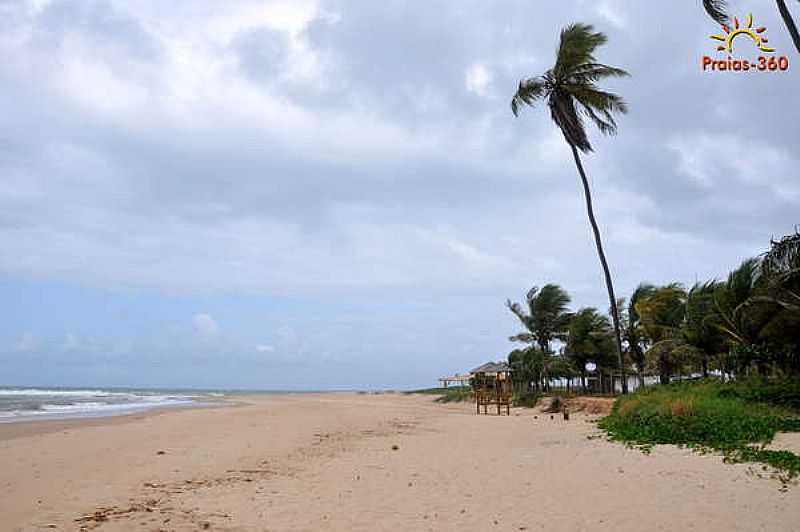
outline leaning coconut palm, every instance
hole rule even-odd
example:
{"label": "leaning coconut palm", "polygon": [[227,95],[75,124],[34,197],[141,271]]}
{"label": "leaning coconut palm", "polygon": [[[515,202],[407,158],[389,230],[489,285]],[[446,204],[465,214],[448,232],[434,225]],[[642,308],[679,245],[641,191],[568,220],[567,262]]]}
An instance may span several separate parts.
{"label": "leaning coconut palm", "polygon": [[[776,0],[778,10],[797,50],[800,52],[800,33],[784,0]],[[703,0],[703,6],[709,16],[721,25],[727,25],[729,21],[729,17],[726,11],[727,4],[724,0]]]}
{"label": "leaning coconut palm", "polygon": [[580,157],[580,152],[587,153],[592,151],[584,123],[584,117],[594,123],[603,134],[615,134],[617,129],[614,113],[626,113],[628,108],[620,96],[600,89],[595,83],[608,77],[623,77],[629,74],[624,70],[598,63],[594,55],[595,50],[608,41],[604,33],[594,32],[593,26],[577,23],[562,29],[555,65],[541,76],[522,80],[511,102],[512,111],[516,117],[523,105],[533,106],[538,100],[547,100],[552,119],[562,132],[571,149],[583,186],[588,216],[594,235],[597,250],[604,273],[616,338],[618,361],[622,374],[623,394],[627,392],[619,318],[611,275],[603,248],[600,232],[594,215],[590,188]]}

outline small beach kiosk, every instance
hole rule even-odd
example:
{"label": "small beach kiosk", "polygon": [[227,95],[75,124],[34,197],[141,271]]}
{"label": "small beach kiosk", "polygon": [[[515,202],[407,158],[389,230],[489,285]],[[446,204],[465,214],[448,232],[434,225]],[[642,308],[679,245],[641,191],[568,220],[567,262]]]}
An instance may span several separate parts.
{"label": "small beach kiosk", "polygon": [[511,368],[506,362],[489,362],[474,369],[470,372],[476,401],[476,413],[481,414],[481,406],[483,406],[484,414],[488,414],[489,405],[497,405],[497,415],[501,415],[504,406],[506,415],[510,415],[510,407],[512,399],[512,391]]}
{"label": "small beach kiosk", "polygon": [[442,377],[438,379],[443,388],[446,388],[450,385],[455,383],[459,386],[469,386],[472,376],[471,374],[456,374],[451,376]]}

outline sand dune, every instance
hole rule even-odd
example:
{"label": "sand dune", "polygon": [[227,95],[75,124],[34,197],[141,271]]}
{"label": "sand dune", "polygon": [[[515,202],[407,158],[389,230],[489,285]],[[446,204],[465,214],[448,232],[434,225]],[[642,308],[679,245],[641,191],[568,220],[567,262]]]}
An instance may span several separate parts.
{"label": "sand dune", "polygon": [[242,406],[176,411],[100,420],[0,426],[0,472],[2,530],[217,530],[242,531],[509,530],[586,531],[697,530],[786,531],[800,529],[800,486],[782,492],[780,483],[765,477],[759,467],[723,464],[718,456],[702,456],[671,447],[657,448],[650,455],[599,439],[591,417],[577,412],[569,422],[524,410],[512,411],[512,417],[475,416],[470,405],[437,405],[429,397],[396,395],[315,394],[244,397]]}

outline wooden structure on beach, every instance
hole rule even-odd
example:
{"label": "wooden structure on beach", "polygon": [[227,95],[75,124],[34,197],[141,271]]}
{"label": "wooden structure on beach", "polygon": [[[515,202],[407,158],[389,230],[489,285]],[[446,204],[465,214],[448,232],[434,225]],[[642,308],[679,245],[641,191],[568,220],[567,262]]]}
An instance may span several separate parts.
{"label": "wooden structure on beach", "polygon": [[501,415],[504,406],[506,415],[510,415],[510,409],[513,393],[510,366],[503,362],[489,362],[471,371],[472,381],[475,397],[477,414],[481,414],[481,406],[483,406],[484,414],[488,414],[489,405],[497,405],[497,415]]}

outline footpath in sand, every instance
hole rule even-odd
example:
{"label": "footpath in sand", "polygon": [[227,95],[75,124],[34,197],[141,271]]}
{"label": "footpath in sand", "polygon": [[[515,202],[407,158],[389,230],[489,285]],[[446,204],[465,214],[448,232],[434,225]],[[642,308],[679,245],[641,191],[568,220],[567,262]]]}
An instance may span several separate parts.
{"label": "footpath in sand", "polygon": [[649,455],[603,440],[588,414],[575,413],[569,422],[528,410],[512,410],[512,417],[476,416],[470,404],[438,405],[428,396],[336,394],[243,397],[243,406],[176,411],[114,419],[0,427],[0,531],[82,530],[370,531],[633,531],[652,530],[743,531],[800,531],[800,485],[781,492],[781,483],[763,476],[760,466],[724,464],[719,456],[703,456],[672,447],[658,447]]}

